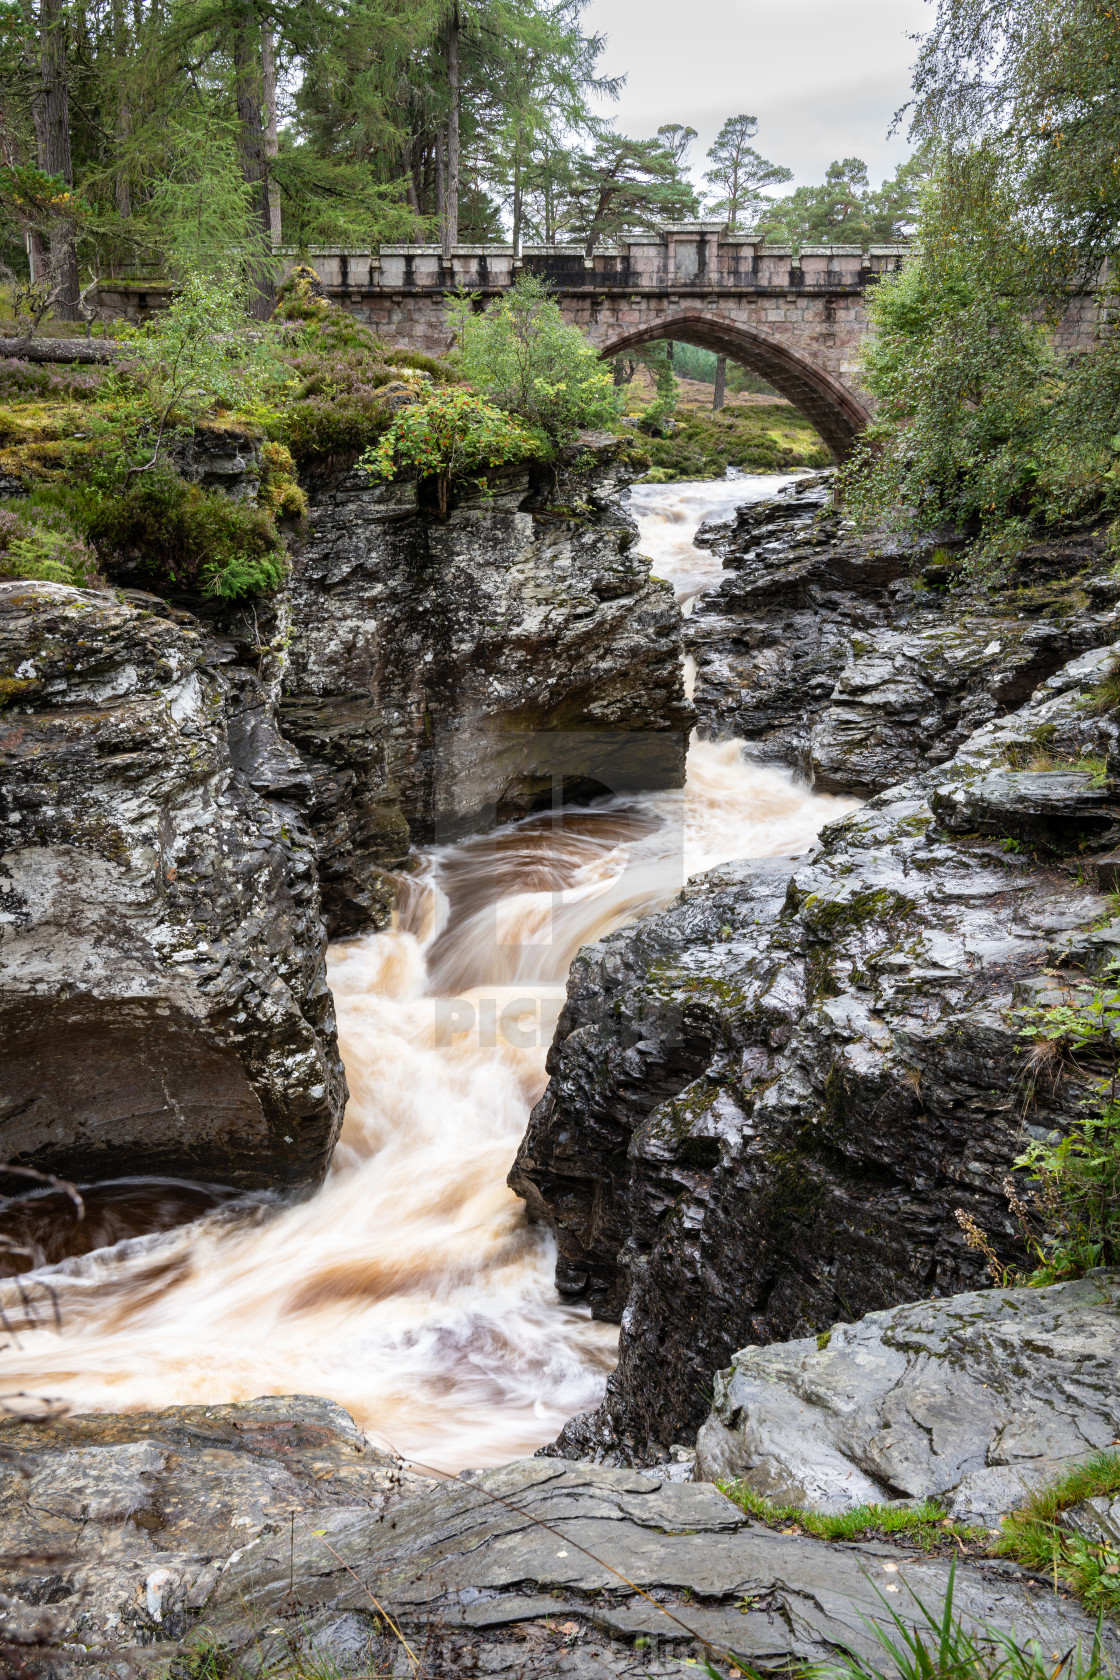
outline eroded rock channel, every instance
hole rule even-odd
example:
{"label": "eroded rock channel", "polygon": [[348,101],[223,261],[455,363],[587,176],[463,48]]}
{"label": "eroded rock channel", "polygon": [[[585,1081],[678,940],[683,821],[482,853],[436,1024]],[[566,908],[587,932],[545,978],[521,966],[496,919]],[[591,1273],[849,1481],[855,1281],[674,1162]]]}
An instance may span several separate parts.
{"label": "eroded rock channel", "polygon": [[[5,1551],[51,1561],[7,1572],[0,1621],[6,1640],[52,1650],[55,1668],[191,1672],[220,1652],[220,1673],[322,1663],[342,1673],[423,1671],[622,1673],[636,1660],[659,1675],[704,1651],[773,1669],[873,1645],[865,1617],[945,1592],[949,1558],[876,1543],[834,1545],[761,1527],[710,1484],[739,1475],[761,1494],[824,1506],[936,1496],[969,1521],[994,1525],[1036,1481],[1120,1437],[1116,1276],[1102,1272],[1052,1290],[994,1290],[958,1216],[975,1220],[1008,1266],[1022,1257],[1003,1185],[1024,1139],[1068,1129],[1084,1093],[1075,1079],[1038,1080],[1026,1100],[1012,1007],[1057,999],[1119,958],[1115,701],[1120,585],[1094,536],[1029,551],[1014,592],[970,592],[951,541],[927,552],[854,537],[832,508],[828,479],[735,489],[689,553],[674,605],[669,540],[650,568],[609,442],[592,437],[564,480],[516,480],[445,519],[353,474],[322,480],[289,590],[266,615],[43,584],[0,585],[5,823],[0,964],[5,1157],[81,1180],[124,1179],[92,1200],[103,1242],[41,1241],[34,1195],[19,1205],[26,1276],[0,1288],[21,1345],[8,1356],[12,1387],[71,1394],[88,1415],[0,1424]],[[975,1559],[957,1572],[960,1613],[1066,1649],[1092,1620],[1008,1562]],[[1055,1379],[1002,1383],[1028,1345]],[[131,1182],[160,1183],[157,1218]]]}

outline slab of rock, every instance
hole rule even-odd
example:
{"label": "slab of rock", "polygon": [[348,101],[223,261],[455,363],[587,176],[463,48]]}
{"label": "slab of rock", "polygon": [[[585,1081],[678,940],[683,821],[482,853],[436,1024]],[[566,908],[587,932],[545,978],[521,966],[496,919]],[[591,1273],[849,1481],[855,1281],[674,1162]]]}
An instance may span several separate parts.
{"label": "slab of rock", "polygon": [[1115,720],[1093,719],[1086,704],[1102,663],[1085,658],[958,761],[885,793],[822,832],[820,847],[803,860],[735,863],[695,879],[671,908],[584,950],[575,961],[549,1062],[550,1086],[532,1116],[510,1182],[557,1235],[557,1286],[622,1327],[619,1361],[599,1410],[570,1421],[554,1449],[571,1457],[649,1464],[691,1439],[708,1412],[704,1388],[738,1349],[818,1334],[844,1318],[984,1286],[984,1259],[965,1244],[958,1209],[977,1220],[1006,1264],[1026,1263],[1002,1188],[1027,1139],[1069,1127],[1090,1089],[1073,1074],[1037,1090],[1025,1115],[1022,1048],[1012,1007],[1059,997],[1050,969],[1064,968],[1066,989],[1107,967],[1120,937],[1106,901],[1071,868],[938,828],[929,801],[940,788],[973,783],[1002,763],[1009,741],[1034,729],[1109,734]]}
{"label": "slab of rock", "polygon": [[740,1478],[764,1497],[832,1512],[896,1498],[937,1497],[955,1518],[990,1526],[1072,1462],[1112,1445],[1120,1435],[1120,1272],[1097,1271],[1080,1280],[1042,1289],[995,1289],[920,1302],[837,1325],[822,1337],[744,1349],[716,1379],[713,1410],[697,1437],[696,1474],[705,1479]]}
{"label": "slab of rock", "polygon": [[342,1408],[327,1400],[290,1395],[235,1405],[194,1406],[118,1416],[79,1416],[34,1424],[10,1418],[0,1423],[0,1586],[9,1608],[0,1608],[0,1633],[27,1643],[74,1642],[95,1650],[178,1640],[193,1625],[223,1571],[264,1533],[280,1533],[338,1507],[382,1510],[405,1489],[429,1485],[371,1447]]}
{"label": "slab of rock", "polygon": [[[406,1674],[414,1653],[424,1668],[500,1674],[554,1672],[584,1677],[632,1672],[683,1675],[685,1663],[712,1653],[770,1669],[824,1659],[841,1643],[872,1657],[877,1649],[868,1622],[892,1610],[917,1620],[917,1597],[937,1607],[947,1588],[950,1562],[883,1545],[833,1545],[756,1526],[714,1487],[615,1469],[534,1459],[440,1483],[411,1474],[370,1447],[345,1414],[330,1402],[297,1396],[117,1417],[77,1417],[47,1425],[0,1423],[0,1635],[61,1674],[175,1675],[202,1659],[250,1676],[320,1662],[338,1673]],[[1093,1633],[1089,1617],[1006,1564],[976,1563],[958,1567],[954,1603],[961,1617],[1066,1648]]]}
{"label": "slab of rock", "polygon": [[1080,849],[1113,845],[1120,836],[1120,805],[1112,785],[1095,785],[1092,775],[1075,768],[1044,771],[997,770],[974,780],[959,780],[933,791],[930,804],[940,824],[949,831],[1009,837],[1063,856]]}
{"label": "slab of rock", "polygon": [[[797,1661],[820,1661],[842,1643],[871,1658],[878,1649],[867,1620],[885,1619],[888,1604],[908,1621],[918,1615],[914,1594],[936,1605],[944,1596],[950,1565],[881,1546],[839,1546],[774,1533],[750,1523],[714,1489],[587,1466],[566,1467],[531,1461],[484,1473],[403,1501],[383,1514],[332,1512],[297,1530],[293,1556],[282,1535],[264,1536],[219,1576],[190,1640],[237,1652],[252,1673],[307,1649],[331,1655],[346,1672],[366,1666],[391,1667],[396,1640],[386,1637],[388,1616],[412,1646],[497,1675],[550,1665],[572,1675],[621,1670],[635,1661],[674,1673],[682,1659],[714,1652],[772,1670]],[[966,1622],[987,1621],[1029,1639],[1091,1638],[1092,1622],[1072,1604],[1031,1589],[1015,1571],[965,1566],[958,1569],[955,1602]]]}
{"label": "slab of rock", "polygon": [[148,1174],[248,1187],[311,1188],[325,1172],[341,1120],[345,1088],[324,964],[325,947],[313,842],[297,815],[307,773],[277,730],[269,696],[255,671],[229,666],[229,653],[189,616],[137,591],[124,596],[45,583],[0,583],[0,965],[0,1158],[82,1180]]}

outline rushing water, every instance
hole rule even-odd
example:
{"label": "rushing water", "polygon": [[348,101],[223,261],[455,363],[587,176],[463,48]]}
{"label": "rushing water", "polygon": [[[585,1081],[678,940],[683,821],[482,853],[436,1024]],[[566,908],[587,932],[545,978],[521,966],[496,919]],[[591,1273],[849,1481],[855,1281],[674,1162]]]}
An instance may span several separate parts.
{"label": "rushing water", "polygon": [[[672,896],[684,875],[734,856],[797,854],[847,801],[815,796],[782,772],[746,765],[736,744],[693,742],[686,789],[551,813],[424,855],[403,886],[394,930],[337,944],[329,961],[351,1098],[329,1179],[314,1199],[292,1208],[169,1184],[156,1197],[164,1213],[135,1238],[137,1188],[121,1184],[95,1198],[96,1239],[116,1244],[52,1268],[61,1329],[41,1313],[6,1356],[5,1388],[64,1395],[84,1409],[123,1409],[294,1392],[326,1394],[342,1403],[374,1437],[421,1461],[448,1469],[506,1461],[549,1440],[568,1416],[597,1402],[615,1356],[616,1331],[559,1300],[552,1283],[554,1244],[545,1229],[529,1227],[505,1180],[531,1106],[545,1087],[544,1057],[576,949]],[[641,487],[633,493],[645,550],[686,601],[719,578],[719,563],[690,543],[699,520],[771,493],[781,480],[769,475],[710,484]],[[35,1260],[53,1260],[56,1250],[42,1243]]]}

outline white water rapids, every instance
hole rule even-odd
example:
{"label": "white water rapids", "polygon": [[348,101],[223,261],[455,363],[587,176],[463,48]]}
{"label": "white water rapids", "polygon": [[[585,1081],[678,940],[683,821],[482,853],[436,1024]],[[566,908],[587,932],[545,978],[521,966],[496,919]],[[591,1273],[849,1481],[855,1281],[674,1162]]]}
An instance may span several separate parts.
{"label": "white water rapids", "polygon": [[[79,1410],[121,1410],[299,1392],[331,1396],[377,1441],[444,1470],[504,1462],[546,1443],[572,1413],[596,1404],[614,1360],[617,1331],[558,1299],[552,1280],[555,1246],[545,1229],[531,1227],[505,1180],[532,1105],[545,1087],[544,1057],[576,949],[673,896],[686,875],[733,857],[800,853],[823,823],[853,802],[815,796],[782,772],[744,764],[737,745],[692,742],[687,788],[534,818],[484,837],[429,851],[406,882],[394,930],[337,944],[329,961],[351,1098],[329,1179],[314,1199],[295,1207],[220,1208],[170,1232],[125,1241],[44,1272],[57,1291],[62,1327],[33,1326],[6,1355],[4,1388],[64,1396]],[[720,563],[691,544],[700,519],[772,493],[781,480],[771,475],[716,483],[640,487],[632,494],[644,550],[685,600],[719,579]]]}

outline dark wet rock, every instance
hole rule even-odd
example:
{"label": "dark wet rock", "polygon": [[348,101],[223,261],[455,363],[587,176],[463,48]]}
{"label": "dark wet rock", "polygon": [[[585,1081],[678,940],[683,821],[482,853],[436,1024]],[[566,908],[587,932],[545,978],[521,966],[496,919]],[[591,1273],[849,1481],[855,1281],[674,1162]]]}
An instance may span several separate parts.
{"label": "dark wet rock", "polygon": [[[998,1289],[920,1302],[834,1326],[825,1336],[744,1349],[716,1379],[713,1411],[698,1435],[696,1473],[702,1479],[740,1478],[765,1498],[831,1511],[899,1497],[940,1499],[953,1517],[990,1526],[1071,1464],[1113,1444],[1120,1433],[1120,1273],[1099,1271],[1046,1289]],[[1098,1521],[1095,1507],[1071,1522]]]}
{"label": "dark wet rock", "polygon": [[31,1423],[8,1419],[0,1427],[0,1590],[15,1604],[38,1608],[54,1625],[39,1642],[74,1641],[97,1650],[177,1641],[195,1623],[221,1574],[264,1534],[289,1534],[297,1513],[303,1527],[335,1508],[382,1511],[403,1489],[430,1485],[371,1447],[343,1409],[326,1399],[268,1396],[242,1405],[188,1406],[155,1413],[74,1417]]}
{"label": "dark wet rock", "polygon": [[994,771],[975,780],[932,791],[930,804],[940,825],[951,832],[1006,836],[1064,856],[1087,844],[1113,844],[1120,835],[1120,812],[1112,786],[1096,785],[1091,773],[1070,769],[1057,771]]}
{"label": "dark wet rock", "polygon": [[[425,1672],[609,1674],[684,1674],[686,1662],[714,1650],[769,1670],[825,1658],[841,1642],[871,1658],[877,1649],[868,1619],[918,1616],[915,1595],[937,1605],[948,1587],[950,1561],[883,1545],[834,1545],[759,1528],[713,1487],[602,1467],[529,1461],[436,1484],[408,1475],[370,1448],[339,1407],[301,1397],[281,1397],[240,1406],[195,1407],[123,1418],[76,1418],[50,1431],[5,1425],[0,1441],[20,1452],[22,1469],[3,1465],[0,1540],[5,1556],[3,1622],[23,1626],[25,1643],[50,1646],[52,1669],[64,1673],[184,1674],[201,1663],[250,1676],[329,1662],[332,1673],[406,1673],[414,1652]],[[1092,1621],[1073,1603],[1042,1591],[1006,1564],[959,1564],[953,1602],[964,1618],[1065,1647],[1092,1635]]]}
{"label": "dark wet rock", "polygon": [[7,705],[0,720],[0,1157],[83,1180],[144,1173],[240,1186],[312,1188],[326,1169],[346,1098],[329,991],[313,842],[297,816],[307,773],[279,730],[258,674],[229,665],[229,650],[207,637],[190,615],[134,591],[129,599],[42,583],[0,584],[0,668]]}
{"label": "dark wet rock", "polygon": [[552,803],[555,782],[569,798],[625,789],[680,786],[692,712],[683,692],[680,617],[668,585],[650,578],[649,563],[635,548],[635,528],[616,497],[622,484],[614,440],[588,436],[579,471],[501,480],[489,499],[462,500],[445,519],[418,501],[414,486],[372,484],[361,471],[313,484],[308,535],[295,561],[281,717],[313,780],[307,815],[318,842],[331,931],[344,932],[383,918],[388,896],[382,873],[402,863],[410,841],[448,840]]}
{"label": "dark wet rock", "polygon": [[1021,706],[1041,682],[1083,652],[1114,640],[1120,627],[1108,558],[1098,537],[1079,538],[1026,551],[1015,587],[986,594],[964,590],[959,561],[945,544],[920,546],[854,534],[832,507],[828,475],[789,486],[772,501],[741,509],[732,525],[712,532],[711,543],[728,571],[721,585],[698,600],[686,634],[697,661],[696,700],[702,734],[744,738],[758,759],[799,765],[821,791],[872,795],[934,764],[945,763],[977,729]]}
{"label": "dark wet rock", "polygon": [[1033,1090],[1029,1112],[1013,1006],[1061,1000],[1063,987],[1104,968],[1120,950],[1120,927],[1081,871],[1027,847],[939,828],[930,801],[980,780],[1041,728],[1052,745],[1106,752],[1116,724],[1085,704],[1111,654],[1106,648],[1054,676],[1016,716],[989,725],[950,766],[884,793],[823,831],[819,847],[804,860],[736,863],[693,880],[673,907],[584,950],[575,962],[549,1063],[550,1087],[533,1113],[510,1183],[557,1233],[559,1287],[622,1325],[619,1362],[599,1411],[571,1420],[553,1451],[632,1464],[664,1459],[672,1445],[689,1441],[708,1411],[705,1387],[738,1349],[826,1332],[834,1323],[918,1299],[984,1287],[984,1258],[966,1245],[957,1210],[977,1220],[1006,1264],[1024,1261],[1002,1186],[1026,1140],[1070,1125],[1088,1088],[1072,1075]]}

